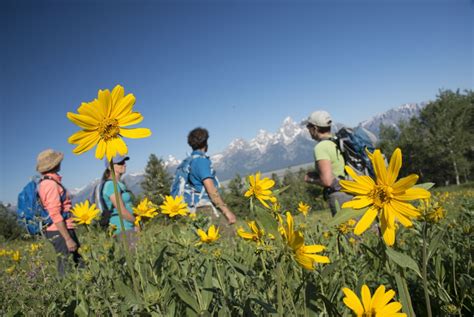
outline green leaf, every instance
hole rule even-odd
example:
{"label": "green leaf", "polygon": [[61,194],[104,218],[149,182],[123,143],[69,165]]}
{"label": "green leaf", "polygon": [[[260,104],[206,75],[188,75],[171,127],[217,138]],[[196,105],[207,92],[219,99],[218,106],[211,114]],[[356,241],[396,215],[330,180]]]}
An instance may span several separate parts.
{"label": "green leaf", "polygon": [[428,190],[430,190],[435,184],[436,183],[428,182],[426,183],[418,184],[412,187],[418,188],[422,188]]}
{"label": "green leaf", "polygon": [[171,280],[173,281],[171,281],[177,294],[181,300],[189,306],[196,314],[200,311],[198,302],[197,302],[195,298],[189,294],[188,293],[181,285],[179,285],[177,281]]}
{"label": "green leaf", "polygon": [[429,244],[428,249],[428,258],[427,260],[432,257],[438,248],[441,242],[445,242],[441,239],[443,239],[445,232],[446,231],[439,231],[438,234],[436,234]]}
{"label": "green leaf", "polygon": [[145,304],[140,298],[139,299],[131,288],[124,284],[124,282],[120,280],[117,280],[114,282],[115,288],[120,295],[123,296],[128,304],[138,304],[143,305]]}
{"label": "green leaf", "polygon": [[414,313],[411,300],[410,295],[408,291],[408,287],[405,279],[401,277],[398,273],[394,273],[397,285],[399,298],[402,305],[403,306],[402,311],[406,313],[408,317],[415,317],[415,313]]}
{"label": "green leaf", "polygon": [[363,215],[368,209],[368,207],[366,208],[356,210],[351,208],[345,208],[340,210],[328,224],[328,227],[333,227],[343,223],[353,218],[357,218]]}
{"label": "green leaf", "polygon": [[213,296],[213,289],[212,278],[213,272],[211,263],[208,261],[207,263],[207,267],[206,272],[203,283],[203,287],[202,294],[204,310],[207,310],[212,300]]}
{"label": "green leaf", "polygon": [[404,268],[409,268],[411,269],[418,274],[419,277],[421,277],[421,274],[418,267],[417,263],[409,256],[403,253],[396,251],[391,248],[386,248],[386,253],[389,258],[394,262],[400,266]]}
{"label": "green leaf", "polygon": [[74,314],[80,317],[87,317],[89,314],[89,309],[87,303],[83,300],[81,300],[80,304],[76,306],[75,311],[74,309]]}
{"label": "green leaf", "polygon": [[257,206],[255,206],[255,211],[257,219],[260,223],[266,232],[270,233],[277,237],[279,236],[278,229],[278,224],[275,218],[271,215],[269,211]]}
{"label": "green leaf", "polygon": [[286,186],[273,191],[273,193],[276,197],[277,196],[288,189],[289,187],[290,189],[290,185],[288,185]]}
{"label": "green leaf", "polygon": [[180,229],[178,225],[177,224],[173,224],[172,227],[172,232],[175,237],[179,240],[182,234]]}

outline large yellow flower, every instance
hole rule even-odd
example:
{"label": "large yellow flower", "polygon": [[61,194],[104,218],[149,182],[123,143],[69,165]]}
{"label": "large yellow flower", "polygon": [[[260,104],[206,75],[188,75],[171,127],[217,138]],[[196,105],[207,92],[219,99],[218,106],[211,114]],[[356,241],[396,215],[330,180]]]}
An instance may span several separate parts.
{"label": "large yellow flower", "polygon": [[161,206],[160,207],[162,211],[163,214],[167,214],[170,217],[174,217],[178,215],[185,216],[187,215],[188,211],[188,207],[187,203],[183,201],[183,197],[178,195],[175,199],[171,196],[167,196],[166,195],[165,200]]}
{"label": "large yellow flower", "polygon": [[411,218],[416,218],[421,214],[416,208],[407,202],[418,199],[422,199],[430,197],[429,191],[421,188],[412,188],[418,179],[418,175],[412,174],[396,181],[402,164],[402,158],[401,151],[398,147],[392,155],[388,168],[385,165],[385,161],[380,150],[376,150],[369,156],[372,162],[376,176],[375,182],[371,177],[358,175],[348,166],[345,167],[346,171],[355,181],[341,180],[340,183],[345,191],[356,195],[353,200],[343,204],[341,208],[351,208],[358,209],[369,207],[354,229],[354,234],[359,235],[369,228],[376,217],[379,216],[384,241],[389,246],[393,246],[395,239],[395,219],[406,227],[412,226]]}
{"label": "large yellow flower", "polygon": [[286,214],[286,227],[280,215],[279,220],[280,224],[279,229],[280,233],[294,253],[294,257],[297,262],[304,268],[308,270],[314,270],[315,263],[331,263],[328,257],[314,254],[324,251],[325,247],[321,245],[304,245],[304,239],[303,234],[299,231],[295,231],[294,228],[293,218],[288,211]]}
{"label": "large yellow flower", "polygon": [[137,206],[132,208],[135,215],[136,217],[134,223],[137,227],[142,218],[148,218],[150,219],[154,217],[158,214],[156,205],[152,202],[147,199],[149,198],[144,198]]}
{"label": "large yellow flower", "polygon": [[87,199],[85,202],[76,204],[71,211],[73,215],[73,219],[76,223],[81,224],[87,224],[87,225],[91,224],[92,220],[97,219],[101,212],[98,208],[97,209],[95,204],[90,205],[89,201]]}
{"label": "large yellow flower", "polygon": [[207,233],[201,229],[198,229],[197,232],[201,240],[201,241],[196,244],[207,243],[211,243],[215,241],[220,237],[219,233],[219,229],[217,228],[213,225],[212,224],[209,228]]}
{"label": "large yellow flower", "polygon": [[251,232],[247,232],[241,227],[237,230],[237,234],[242,238],[246,240],[251,240],[257,243],[257,245],[262,244],[263,240],[265,234],[264,229],[260,228],[256,222],[254,221],[250,221],[246,223],[248,224],[248,225],[251,230]]}
{"label": "large yellow flower", "polygon": [[144,198],[137,206],[132,208],[135,215],[143,217],[152,218],[157,215],[157,209],[156,205],[152,202],[147,199],[149,198]]}
{"label": "large yellow flower", "polygon": [[392,290],[385,292],[384,284],[379,286],[372,297],[369,288],[364,284],[361,289],[361,301],[351,289],[347,288],[343,288],[343,291],[346,297],[343,298],[343,302],[355,313],[357,317],[406,317],[406,314],[399,312],[402,308],[402,304],[396,301],[390,302],[396,293]]}
{"label": "large yellow flower", "polygon": [[303,202],[300,202],[298,206],[298,211],[300,212],[306,217],[310,209],[310,206],[307,204]]}
{"label": "large yellow flower", "polygon": [[262,173],[258,172],[254,175],[249,175],[249,181],[250,185],[248,190],[247,190],[244,197],[254,197],[258,199],[265,207],[270,208],[266,201],[268,200],[272,203],[276,203],[277,200],[270,189],[275,185],[275,181],[268,178],[260,179]]}
{"label": "large yellow flower", "polygon": [[71,121],[82,129],[69,137],[68,142],[77,145],[72,153],[81,154],[92,149],[96,144],[97,146],[95,154],[96,158],[101,159],[106,156],[109,161],[118,153],[124,156],[128,151],[127,146],[121,137],[134,138],[143,138],[151,135],[151,131],[146,128],[142,128],[126,129],[125,127],[139,123],[143,120],[142,115],[132,109],[135,102],[135,98],[133,94],[124,95],[124,88],[118,84],[111,92],[107,89],[98,91],[98,98],[90,102],[85,102],[81,104],[76,113],[68,112],[67,116]]}

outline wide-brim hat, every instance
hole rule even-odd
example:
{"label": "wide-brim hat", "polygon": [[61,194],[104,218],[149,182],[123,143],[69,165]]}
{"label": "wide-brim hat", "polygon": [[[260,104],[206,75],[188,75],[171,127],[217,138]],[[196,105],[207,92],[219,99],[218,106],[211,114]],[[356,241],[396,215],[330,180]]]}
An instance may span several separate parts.
{"label": "wide-brim hat", "polygon": [[52,149],[48,149],[43,151],[37,156],[37,161],[36,170],[41,173],[43,173],[51,170],[61,163],[65,155],[61,152],[55,151]]}

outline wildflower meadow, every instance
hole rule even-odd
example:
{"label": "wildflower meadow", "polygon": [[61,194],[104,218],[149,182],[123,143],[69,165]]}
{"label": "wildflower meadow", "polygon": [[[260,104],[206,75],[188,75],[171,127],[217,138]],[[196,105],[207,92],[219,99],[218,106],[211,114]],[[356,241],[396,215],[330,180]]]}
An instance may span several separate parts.
{"label": "wildflower meadow", "polygon": [[[230,228],[220,227],[201,214],[189,212],[182,198],[163,195],[161,204],[155,204],[150,197],[142,197],[133,209],[136,219],[138,242],[135,248],[128,248],[124,233],[114,238],[114,228],[103,229],[99,224],[100,213],[96,205],[86,201],[73,206],[72,212],[81,242],[80,252],[85,264],[61,278],[57,275],[53,247],[42,237],[2,241],[0,251],[0,314],[4,316],[34,315],[57,316],[269,316],[469,316],[473,315],[472,258],[471,242],[473,229],[474,191],[472,186],[436,188],[433,183],[418,183],[419,174],[399,175],[404,162],[402,150],[396,147],[392,153],[385,153],[388,163],[379,148],[369,155],[375,170],[375,177],[357,175],[349,166],[345,169],[351,180],[341,181],[343,190],[353,195],[353,199],[340,207],[334,218],[330,216],[326,205],[317,196],[302,202],[295,194],[286,197],[292,186],[284,186],[258,172],[247,176],[238,197],[240,214],[239,221]],[[77,114],[68,112],[67,117],[82,129],[69,138],[69,142],[76,145],[74,153],[81,154],[96,147],[95,158],[109,160],[117,153],[125,155],[128,149],[122,137],[139,138],[151,136],[151,131],[145,128],[127,129],[123,127],[141,122],[144,116],[132,110],[135,100],[132,94],[125,95],[123,87],[117,86],[111,91],[99,91],[97,99],[81,105]]]}

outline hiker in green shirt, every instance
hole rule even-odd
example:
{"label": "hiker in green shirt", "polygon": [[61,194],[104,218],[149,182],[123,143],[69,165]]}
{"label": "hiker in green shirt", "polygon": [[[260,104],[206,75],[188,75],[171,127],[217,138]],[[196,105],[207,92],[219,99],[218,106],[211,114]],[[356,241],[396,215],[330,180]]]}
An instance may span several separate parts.
{"label": "hiker in green shirt", "polygon": [[334,217],[337,211],[336,201],[340,208],[343,203],[352,199],[352,196],[340,191],[339,179],[344,179],[344,159],[342,155],[338,150],[336,144],[331,139],[331,125],[332,121],[329,113],[325,111],[314,111],[308,118],[305,123],[310,134],[313,139],[318,142],[314,149],[315,168],[317,172],[308,172],[305,176],[305,181],[309,183],[320,185],[324,187],[324,198],[328,201],[331,212]]}

